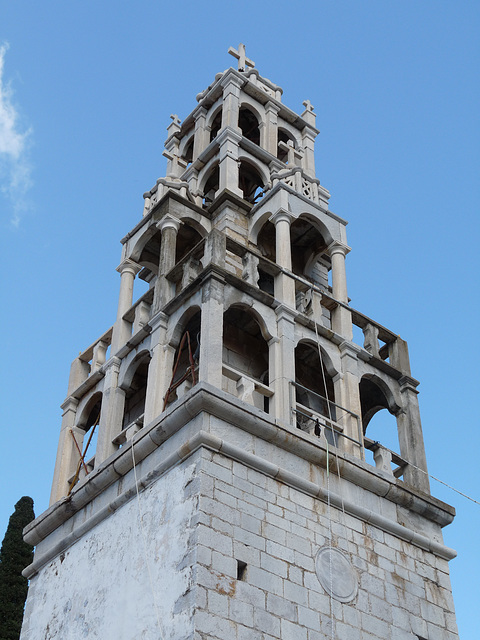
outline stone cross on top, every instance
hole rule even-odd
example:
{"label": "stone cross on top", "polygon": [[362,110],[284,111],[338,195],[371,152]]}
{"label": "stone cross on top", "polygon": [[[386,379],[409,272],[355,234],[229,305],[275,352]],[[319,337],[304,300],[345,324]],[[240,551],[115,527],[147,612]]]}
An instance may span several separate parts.
{"label": "stone cross on top", "polygon": [[244,44],[240,43],[237,50],[229,46],[228,53],[238,59],[238,71],[245,71],[247,67],[254,68],[255,64],[252,60],[246,57],[246,52]]}

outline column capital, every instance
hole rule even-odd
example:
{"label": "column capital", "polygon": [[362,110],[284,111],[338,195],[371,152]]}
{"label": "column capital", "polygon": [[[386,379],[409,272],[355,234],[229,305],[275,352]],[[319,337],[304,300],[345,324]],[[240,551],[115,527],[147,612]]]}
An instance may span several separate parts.
{"label": "column capital", "polygon": [[335,240],[328,246],[327,250],[331,258],[335,254],[341,253],[344,257],[350,252],[351,248],[347,245],[337,240]]}
{"label": "column capital", "polygon": [[277,114],[279,113],[281,109],[279,105],[271,101],[268,101],[265,105],[265,111],[268,113],[273,112]]}
{"label": "column capital", "polygon": [[294,217],[291,213],[284,209],[279,209],[279,210],[270,216],[269,221],[270,221],[275,225],[280,222],[287,221],[290,225]]}
{"label": "column capital", "polygon": [[410,376],[404,375],[399,379],[400,389],[401,393],[408,391],[412,391],[413,393],[418,394],[417,386],[420,385],[418,381]]}
{"label": "column capital", "polygon": [[177,234],[179,229],[183,222],[170,214],[167,213],[160,221],[156,223],[156,227],[163,233],[164,229],[170,228],[174,229]]}
{"label": "column capital", "polygon": [[134,276],[143,268],[135,262],[128,258],[127,258],[120,263],[120,265],[115,269],[121,274],[126,273],[130,273]]}

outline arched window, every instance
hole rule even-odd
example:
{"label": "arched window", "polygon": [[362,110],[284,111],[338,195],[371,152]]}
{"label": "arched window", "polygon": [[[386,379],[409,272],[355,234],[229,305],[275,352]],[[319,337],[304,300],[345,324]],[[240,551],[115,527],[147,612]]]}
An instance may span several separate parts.
{"label": "arched window", "polygon": [[260,133],[258,121],[256,116],[249,108],[245,107],[241,107],[239,111],[239,116],[238,125],[242,132],[242,135],[254,143],[258,145],[260,144]]}
{"label": "arched window", "polygon": [[398,455],[400,451],[397,424],[392,400],[389,401],[387,397],[388,391],[382,388],[381,384],[365,376],[361,379],[359,387],[362,416],[362,423],[364,436],[366,436],[366,454],[367,460],[373,464],[372,454],[367,452],[375,450],[376,445],[372,448],[370,441],[378,443]]}
{"label": "arched window", "polygon": [[216,114],[211,124],[210,131],[210,141],[211,143],[216,136],[217,136],[222,124],[222,109],[220,109]]}
{"label": "arched window", "polygon": [[[321,429],[324,428],[324,435],[330,443],[334,444],[337,440],[332,423],[336,421],[336,412],[334,386],[332,376],[328,373],[323,352],[321,359],[317,346],[300,341],[295,350],[295,381],[297,412],[297,427],[303,430],[321,436]],[[328,419],[323,421],[321,417]]]}
{"label": "arched window", "polygon": [[217,164],[212,170],[205,184],[203,192],[203,207],[207,208],[211,205],[215,198],[215,195],[219,188],[219,167]]}
{"label": "arched window", "polygon": [[232,306],[224,313],[223,328],[223,386],[224,390],[261,409],[268,412],[269,385],[268,356],[269,349],[258,322],[251,313],[237,306]]}
{"label": "arched window", "polygon": [[201,312],[199,310],[194,312],[181,332],[181,336],[175,352],[172,375],[166,395],[164,399],[164,406],[166,407],[176,400],[184,395],[198,380],[198,368],[200,353],[201,317]]}
{"label": "arched window", "polygon": [[143,420],[145,408],[146,392],[147,387],[148,369],[150,361],[150,354],[145,354],[137,361],[135,370],[129,387],[126,391],[124,413],[122,427],[124,429],[135,426],[138,428],[143,428]]}
{"label": "arched window", "polygon": [[[295,148],[295,141],[293,137],[283,129],[279,128],[278,131],[277,157],[277,158],[285,163],[288,163],[288,150],[284,148],[284,144],[289,144],[287,143],[291,142]],[[284,143],[282,145],[279,143]]]}
{"label": "arched window", "polygon": [[[320,255],[324,251],[326,251],[326,243],[321,233],[306,219],[301,217],[292,222],[290,229],[291,241],[292,270],[295,274],[310,278],[313,274],[306,271],[312,271],[313,269],[308,270],[307,267],[313,267],[312,262],[313,258]],[[329,285],[327,280],[324,284]],[[312,279],[317,280],[317,278]]]}
{"label": "arched window", "polygon": [[182,155],[183,161],[184,159],[187,164],[187,165],[191,164],[193,160],[193,156],[194,140],[193,135],[191,139],[188,143]]}
{"label": "arched window", "polygon": [[239,175],[239,187],[243,194],[243,199],[253,204],[255,204],[259,198],[263,196],[263,192],[264,184],[259,172],[250,164],[244,161],[240,162]]}

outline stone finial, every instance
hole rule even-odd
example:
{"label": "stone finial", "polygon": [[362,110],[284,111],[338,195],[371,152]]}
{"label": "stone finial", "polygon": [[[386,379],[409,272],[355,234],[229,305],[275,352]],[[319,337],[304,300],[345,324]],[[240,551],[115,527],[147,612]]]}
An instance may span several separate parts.
{"label": "stone finial", "polygon": [[305,108],[305,110],[301,115],[304,120],[310,125],[315,126],[316,120],[316,115],[313,110],[314,108],[310,101],[311,100],[306,100],[302,103]]}
{"label": "stone finial", "polygon": [[180,130],[180,125],[181,121],[178,116],[177,114],[171,114],[170,117],[172,121],[167,128],[169,138],[172,134],[173,134]]}
{"label": "stone finial", "polygon": [[228,53],[238,59],[238,70],[244,72],[247,67],[254,68],[256,64],[252,60],[246,57],[246,49],[244,44],[240,43],[237,51],[234,47],[229,47]]}

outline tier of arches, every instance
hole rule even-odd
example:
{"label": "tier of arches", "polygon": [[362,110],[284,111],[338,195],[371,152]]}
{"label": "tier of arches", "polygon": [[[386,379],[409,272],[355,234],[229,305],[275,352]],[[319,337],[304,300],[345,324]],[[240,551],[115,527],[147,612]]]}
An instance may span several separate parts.
{"label": "tier of arches", "polygon": [[[275,374],[272,370],[274,344],[272,329],[258,311],[240,303],[233,303],[223,312],[222,386],[223,390],[271,415],[275,413],[272,384]],[[299,338],[295,346],[292,385],[292,409],[297,427],[314,435],[320,435],[319,424],[322,424],[323,434],[332,445],[343,446],[339,439],[347,414],[339,403],[340,393],[339,388],[341,376],[328,352],[311,339]],[[174,354],[171,360],[171,378],[163,399],[163,409],[177,401],[197,383],[200,377],[200,348],[202,337],[201,307],[194,305],[183,313],[172,332],[167,347]],[[118,379],[117,400],[120,404],[116,412],[119,419],[114,440],[115,446],[119,447],[143,427],[152,356],[148,348],[129,354],[124,362]],[[388,384],[379,376],[365,373],[359,381],[362,432],[365,437],[369,426],[373,419],[375,432],[367,435],[385,443],[395,451],[399,450],[395,422],[401,408]],[[84,435],[84,444],[91,430],[96,428],[101,419],[103,396],[101,391],[95,391],[90,397],[83,399],[78,408],[76,426]],[[88,458],[94,457],[95,439],[91,440]],[[383,425],[377,419],[381,412]]]}

